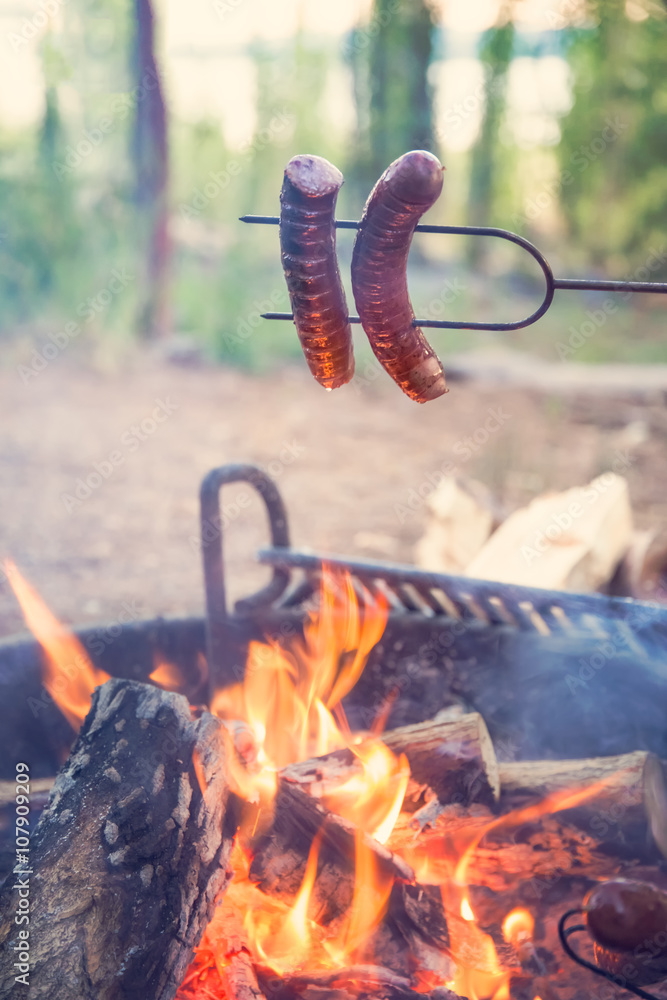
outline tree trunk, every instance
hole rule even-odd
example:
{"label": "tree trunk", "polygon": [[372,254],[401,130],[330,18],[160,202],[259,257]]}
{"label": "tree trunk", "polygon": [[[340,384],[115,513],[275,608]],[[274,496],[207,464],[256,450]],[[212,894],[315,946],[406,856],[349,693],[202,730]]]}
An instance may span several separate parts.
{"label": "tree trunk", "polygon": [[138,211],[137,224],[139,228],[140,250],[143,255],[143,295],[141,299],[140,333],[147,336],[161,336],[167,334],[169,327],[168,275],[171,250],[168,229],[168,144],[166,112],[162,86],[155,56],[155,24],[151,0],[134,0],[136,32],[132,68],[137,97],[132,142],[132,157],[135,173],[135,200]]}

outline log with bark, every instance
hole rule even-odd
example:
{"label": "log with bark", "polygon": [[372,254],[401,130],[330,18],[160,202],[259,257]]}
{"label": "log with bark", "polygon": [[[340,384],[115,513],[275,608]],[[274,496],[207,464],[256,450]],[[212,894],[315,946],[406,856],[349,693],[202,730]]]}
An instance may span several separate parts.
{"label": "log with bark", "polygon": [[[390,730],[381,735],[382,742],[396,755],[405,754],[410,767],[411,785],[409,797],[415,799],[418,795],[418,785],[431,790],[442,804],[479,802],[490,806],[498,801],[500,786],[498,767],[492,742],[482,717],[477,713],[468,713],[455,718],[434,720]],[[324,798],[332,790],[361,770],[361,764],[351,750],[342,750],[289,766],[280,772],[285,781],[297,783],[315,797]]]}
{"label": "log with bark", "polygon": [[317,872],[313,892],[312,919],[325,926],[342,916],[351,905],[354,888],[355,860],[355,839],[359,837],[374,859],[379,876],[412,883],[415,874],[408,865],[367,834],[360,834],[354,824],[328,810],[298,784],[284,779],[279,782],[270,827],[252,846],[253,858],[250,868],[250,878],[261,891],[287,901],[294,899],[303,881],[307,859],[315,837],[319,835],[321,839]]}
{"label": "log with bark", "polygon": [[571,791],[588,786],[594,786],[592,794],[572,808],[562,811],[562,818],[588,833],[592,840],[604,845],[619,856],[644,856],[651,848],[653,841],[664,851],[667,846],[667,796],[661,763],[655,755],[643,750],[628,754],[579,760],[557,760],[512,762],[499,764],[503,811],[519,808],[550,795]]}
{"label": "log with bark", "polygon": [[[429,970],[443,979],[451,978],[452,967],[448,952],[448,933],[440,893],[436,887],[417,885],[411,867],[367,834],[362,834],[351,822],[326,809],[321,792],[355,769],[355,764],[341,752],[285,768],[281,772],[271,825],[253,846],[250,878],[261,891],[291,904],[304,880],[307,859],[316,836],[320,837],[317,869],[309,910],[311,919],[335,933],[344,923],[354,901],[356,844],[359,840],[367,849],[380,881],[391,888],[386,911],[359,960],[367,961],[371,955],[381,956],[382,965],[394,975],[408,977],[417,967]],[[393,733],[395,748],[415,747],[415,726]],[[423,725],[425,744],[433,740],[438,725]],[[416,753],[417,769],[423,777],[427,770],[425,754],[422,761]],[[459,726],[456,732],[471,732]],[[465,754],[462,765],[465,771]]]}
{"label": "log with bark", "polygon": [[[214,908],[215,898],[227,887],[230,849],[237,824],[235,799],[229,793],[224,745],[217,720],[207,713],[194,721],[186,698],[134,681],[111,680],[95,691],[90,710],[68,760],[57,778],[49,801],[30,844],[28,876],[9,875],[9,879],[28,878],[30,907],[29,940],[31,998],[94,1000],[169,1000],[174,997]],[[8,881],[0,910],[0,999],[13,996],[16,988],[13,949],[19,928],[13,923],[19,894]]]}

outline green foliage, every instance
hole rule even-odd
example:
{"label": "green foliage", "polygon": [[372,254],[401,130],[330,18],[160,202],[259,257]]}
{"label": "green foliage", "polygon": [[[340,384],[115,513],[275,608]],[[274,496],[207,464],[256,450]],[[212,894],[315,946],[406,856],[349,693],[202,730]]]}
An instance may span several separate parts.
{"label": "green foliage", "polygon": [[640,21],[629,19],[623,0],[606,0],[589,6],[596,27],[570,32],[569,61],[574,75],[574,105],[562,122],[562,140],[558,150],[563,181],[561,203],[569,228],[571,242],[581,246],[584,262],[621,275],[641,264],[651,247],[663,247],[667,222],[667,10],[653,4],[650,16]]}
{"label": "green foliage", "polygon": [[[479,137],[473,149],[470,164],[470,183],[468,195],[469,224],[475,226],[488,225],[495,221],[494,202],[501,188],[500,174],[506,173],[510,153],[500,142],[500,131],[505,109],[507,76],[513,54],[515,34],[511,11],[507,9],[498,25],[485,33],[480,47],[479,56],[484,68],[484,80],[485,102]],[[485,242],[473,240],[470,245],[469,263],[477,268],[482,265]]]}
{"label": "green foliage", "polygon": [[434,6],[432,0],[375,0],[369,24],[360,25],[349,40],[346,50],[355,78],[355,96],[359,126],[353,166],[355,178],[367,189],[393,160],[409,149],[435,149],[432,116],[432,90],[428,78],[428,70],[433,56]]}

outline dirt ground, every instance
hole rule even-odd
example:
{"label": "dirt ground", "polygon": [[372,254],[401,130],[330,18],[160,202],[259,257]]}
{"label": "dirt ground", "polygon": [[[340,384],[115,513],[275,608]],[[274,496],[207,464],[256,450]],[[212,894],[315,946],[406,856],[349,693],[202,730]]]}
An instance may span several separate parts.
{"label": "dirt ground", "polygon": [[[313,382],[303,366],[294,366],[271,376],[253,376],[222,368],[177,366],[144,353],[116,372],[100,372],[60,358],[25,384],[13,367],[0,371],[0,556],[11,556],[61,619],[76,623],[202,612],[203,596],[197,535],[199,482],[210,468],[229,462],[255,462],[275,477],[287,503],[293,544],[322,551],[409,562],[428,515],[423,499],[443,471],[482,479],[509,511],[545,489],[577,485],[619,462],[624,463],[639,527],[667,524],[667,421],[661,392],[596,394],[580,389],[571,394],[466,381],[453,382],[448,396],[422,407],[406,399],[386,377],[363,379],[329,395]],[[267,571],[253,565],[253,553],[268,540],[259,501],[243,509],[248,488],[232,485],[222,495],[229,523],[225,538],[230,587],[236,597],[261,585]],[[0,579],[0,637],[23,629],[20,612],[5,580]]]}

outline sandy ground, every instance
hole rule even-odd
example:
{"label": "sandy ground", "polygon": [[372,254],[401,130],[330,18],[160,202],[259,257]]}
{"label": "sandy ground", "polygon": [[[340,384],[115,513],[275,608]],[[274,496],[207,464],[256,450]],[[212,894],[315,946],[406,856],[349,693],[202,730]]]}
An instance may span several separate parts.
{"label": "sandy ground", "polygon": [[[14,368],[0,371],[0,554],[12,557],[60,618],[75,623],[202,612],[203,596],[197,535],[199,482],[210,468],[229,462],[254,462],[277,479],[289,510],[293,543],[318,550],[409,562],[428,515],[422,499],[443,470],[482,479],[509,511],[547,488],[564,488],[586,481],[621,459],[625,462],[638,526],[667,524],[667,422],[661,393],[590,395],[584,387],[572,395],[542,389],[497,387],[475,381],[454,383],[448,396],[422,407],[406,399],[384,375],[328,394],[299,365],[262,378],[220,368],[182,368],[145,354],[115,373],[101,373],[60,358],[25,385]],[[231,486],[222,497],[229,517],[226,550],[231,590],[239,597],[254,590],[267,573],[253,564],[253,552],[268,540],[259,501],[241,510],[248,488]],[[5,579],[0,580],[0,635],[10,635],[24,626]]]}

